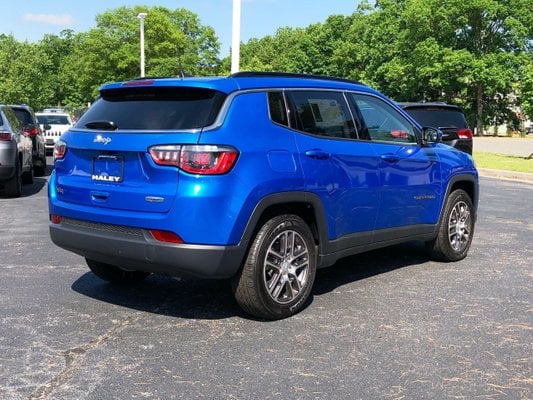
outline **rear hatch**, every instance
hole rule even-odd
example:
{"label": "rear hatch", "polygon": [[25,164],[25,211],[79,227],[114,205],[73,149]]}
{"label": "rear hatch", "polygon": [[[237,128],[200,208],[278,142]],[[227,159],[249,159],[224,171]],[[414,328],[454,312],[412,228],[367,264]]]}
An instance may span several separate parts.
{"label": "rear hatch", "polygon": [[462,138],[458,134],[460,131],[468,129],[468,126],[464,115],[460,109],[452,107],[433,105],[422,106],[406,107],[405,111],[413,117],[421,125],[440,129],[443,133],[443,141],[450,141]]}
{"label": "rear hatch", "polygon": [[177,167],[157,165],[150,155],[149,149],[154,146],[171,146],[197,143],[202,128],[213,123],[226,96],[217,90],[203,88],[147,86],[143,87],[117,87],[101,90],[101,96],[81,118],[74,127],[63,135],[62,140],[66,146],[66,151],[63,159],[56,161],[55,168],[59,200],[81,205],[141,212],[167,212],[171,207],[178,191],[179,171]]}

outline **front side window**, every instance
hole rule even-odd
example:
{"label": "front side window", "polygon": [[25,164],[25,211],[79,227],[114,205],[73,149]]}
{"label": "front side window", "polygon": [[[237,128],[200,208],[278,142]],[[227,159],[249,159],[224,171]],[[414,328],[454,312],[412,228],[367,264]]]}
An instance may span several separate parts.
{"label": "front side window", "polygon": [[379,98],[373,96],[358,94],[352,94],[354,100],[363,118],[365,125],[362,137],[366,137],[373,141],[411,143],[417,143],[414,127],[399,113],[392,107]]}
{"label": "front side window", "polygon": [[353,139],[356,137],[354,124],[343,94],[338,92],[322,91],[294,91],[288,93],[294,108],[296,116],[295,121],[297,129],[310,134],[328,137]]}

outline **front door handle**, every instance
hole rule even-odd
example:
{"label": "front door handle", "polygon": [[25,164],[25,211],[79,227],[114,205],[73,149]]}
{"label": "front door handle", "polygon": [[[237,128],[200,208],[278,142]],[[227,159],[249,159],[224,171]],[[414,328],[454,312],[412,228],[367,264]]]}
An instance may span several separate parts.
{"label": "front door handle", "polygon": [[398,155],[390,153],[385,154],[381,155],[381,159],[389,163],[395,163],[399,161],[400,159],[400,157]]}
{"label": "front door handle", "polygon": [[312,149],[314,150],[309,150],[305,152],[305,155],[308,157],[316,159],[322,160],[330,158],[331,154],[322,150],[318,149]]}

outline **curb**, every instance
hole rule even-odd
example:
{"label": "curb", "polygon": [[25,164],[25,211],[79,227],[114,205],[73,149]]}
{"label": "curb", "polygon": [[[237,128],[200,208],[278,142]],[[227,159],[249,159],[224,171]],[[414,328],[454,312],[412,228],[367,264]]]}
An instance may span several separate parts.
{"label": "curb", "polygon": [[483,177],[489,177],[501,179],[518,181],[525,182],[533,183],[533,173],[517,172],[513,171],[501,170],[482,168],[477,168],[479,175]]}

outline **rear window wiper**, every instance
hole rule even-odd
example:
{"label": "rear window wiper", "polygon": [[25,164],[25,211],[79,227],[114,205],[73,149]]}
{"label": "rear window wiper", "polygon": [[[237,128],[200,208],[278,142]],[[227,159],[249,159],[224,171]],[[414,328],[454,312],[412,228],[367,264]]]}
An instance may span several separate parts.
{"label": "rear window wiper", "polygon": [[106,121],[103,120],[99,121],[92,121],[85,124],[85,127],[89,129],[93,129],[104,130],[112,131],[118,129],[118,126],[112,121]]}

